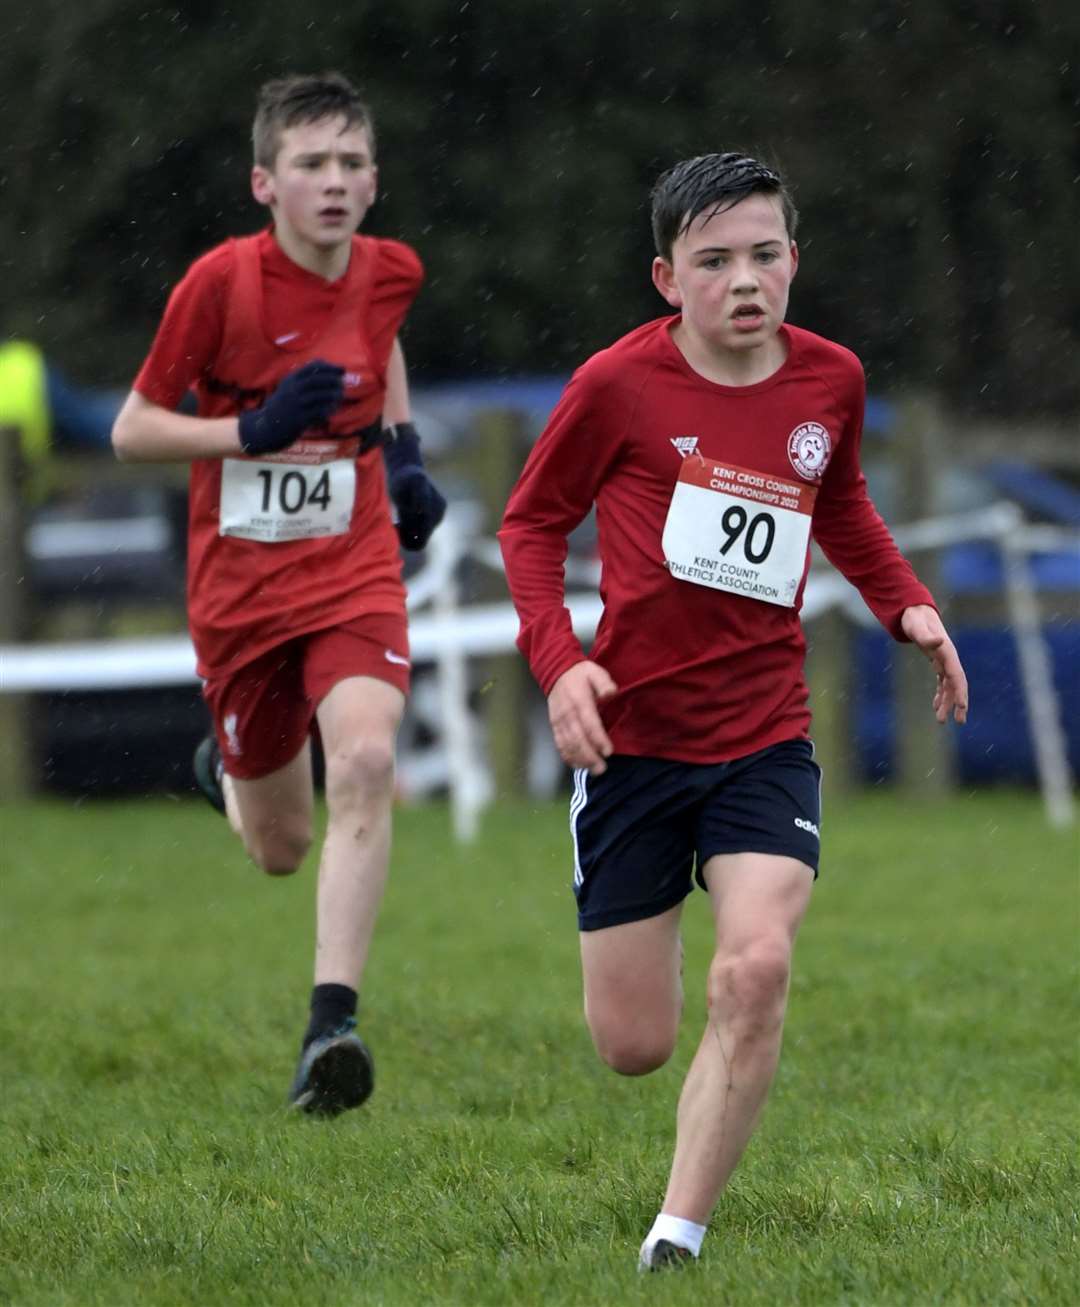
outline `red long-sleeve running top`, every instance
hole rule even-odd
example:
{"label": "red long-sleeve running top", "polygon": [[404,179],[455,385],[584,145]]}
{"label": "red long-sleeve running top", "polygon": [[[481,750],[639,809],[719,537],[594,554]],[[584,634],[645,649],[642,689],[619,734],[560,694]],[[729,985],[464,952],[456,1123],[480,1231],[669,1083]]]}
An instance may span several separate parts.
{"label": "red long-sleeve running top", "polygon": [[672,317],[647,323],[589,359],[573,376],[529,458],[508,503],[499,535],[511,594],[521,622],[518,644],[544,693],[585,654],[572,630],[563,587],[568,535],[596,505],[603,613],[589,657],[609,671],[619,690],[600,710],[616,752],[707,763],[740,757],[779,741],[808,736],[810,721],[804,672],[805,643],[799,616],[809,559],[809,532],[894,638],[903,639],[899,622],[906,607],[934,602],[899,551],[869,497],[858,458],[866,391],[861,363],[849,350],[807,331],[784,325],[787,359],[774,375],[757,384],[733,388],[708,381],[691,368],[671,339]]}

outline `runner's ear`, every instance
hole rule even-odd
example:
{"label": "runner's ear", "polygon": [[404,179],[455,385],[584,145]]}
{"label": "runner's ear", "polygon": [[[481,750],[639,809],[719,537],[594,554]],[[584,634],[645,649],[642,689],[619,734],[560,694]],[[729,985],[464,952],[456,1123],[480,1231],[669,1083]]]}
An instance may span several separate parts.
{"label": "runner's ear", "polygon": [[272,174],[266,169],[258,165],[254,165],[251,174],[251,187],[252,195],[258,203],[267,206],[272,205],[275,199]]}
{"label": "runner's ear", "polygon": [[652,271],[653,283],[660,294],[672,308],[682,308],[682,299],[681,294],[675,281],[673,267],[669,261],[658,256],[653,260]]}

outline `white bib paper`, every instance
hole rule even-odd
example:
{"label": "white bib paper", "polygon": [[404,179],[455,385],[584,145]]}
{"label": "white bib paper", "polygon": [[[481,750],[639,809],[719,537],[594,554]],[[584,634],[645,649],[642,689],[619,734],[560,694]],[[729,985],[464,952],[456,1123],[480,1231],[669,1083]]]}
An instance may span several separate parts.
{"label": "white bib paper", "polygon": [[666,565],[675,578],[785,607],[793,607],[806,564],[812,511],[818,488],[718,462],[696,453],[684,458],[669,508],[662,539]]}
{"label": "white bib paper", "polygon": [[350,528],[356,489],[356,464],[349,458],[311,464],[226,458],[222,465],[219,534],[270,543],[345,534]]}

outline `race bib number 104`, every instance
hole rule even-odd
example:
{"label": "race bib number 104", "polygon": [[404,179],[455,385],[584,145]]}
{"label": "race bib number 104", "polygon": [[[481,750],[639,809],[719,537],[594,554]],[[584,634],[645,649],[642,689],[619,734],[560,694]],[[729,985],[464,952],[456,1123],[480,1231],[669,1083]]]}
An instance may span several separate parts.
{"label": "race bib number 104", "polygon": [[270,543],[343,534],[350,528],[356,489],[356,466],[353,460],[337,459],[327,462],[307,464],[233,459],[223,459],[221,484],[219,534]]}
{"label": "race bib number 104", "polygon": [[818,488],[692,455],[682,462],[664,528],[662,542],[667,568],[678,579],[785,607],[792,607],[806,566],[811,517]]}

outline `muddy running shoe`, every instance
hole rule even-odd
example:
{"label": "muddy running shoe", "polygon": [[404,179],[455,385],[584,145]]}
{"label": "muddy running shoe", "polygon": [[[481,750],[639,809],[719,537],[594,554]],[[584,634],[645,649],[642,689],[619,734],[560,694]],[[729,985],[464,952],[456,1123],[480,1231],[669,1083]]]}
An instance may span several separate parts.
{"label": "muddy running shoe", "polygon": [[292,1107],[314,1115],[333,1116],[362,1104],[371,1094],[374,1082],[374,1065],[370,1052],[355,1031],[355,1020],[348,1017],[337,1030],[315,1038],[303,1050],[289,1095],[289,1102]]}
{"label": "muddy running shoe", "polygon": [[197,787],[214,809],[223,815],[226,811],[222,785],[223,771],[223,760],[215,736],[211,733],[201,741],[195,751],[193,759],[193,772]]}
{"label": "muddy running shoe", "polygon": [[639,1257],[638,1270],[644,1272],[682,1266],[694,1260],[691,1250],[664,1239],[658,1239],[647,1256],[644,1246]]}

